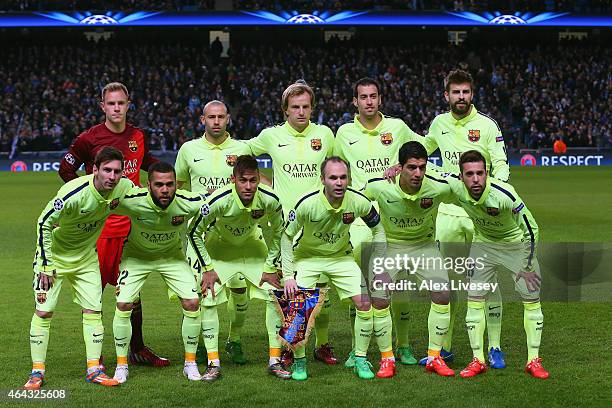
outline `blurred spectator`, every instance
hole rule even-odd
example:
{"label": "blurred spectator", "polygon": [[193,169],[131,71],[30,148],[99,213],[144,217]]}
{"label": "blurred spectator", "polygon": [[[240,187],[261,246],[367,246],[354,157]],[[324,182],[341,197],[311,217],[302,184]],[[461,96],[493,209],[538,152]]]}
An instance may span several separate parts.
{"label": "blurred spectator", "polygon": [[556,154],[565,154],[567,151],[567,147],[566,145],[561,138],[562,137],[557,136],[555,141],[553,145],[553,152]]}

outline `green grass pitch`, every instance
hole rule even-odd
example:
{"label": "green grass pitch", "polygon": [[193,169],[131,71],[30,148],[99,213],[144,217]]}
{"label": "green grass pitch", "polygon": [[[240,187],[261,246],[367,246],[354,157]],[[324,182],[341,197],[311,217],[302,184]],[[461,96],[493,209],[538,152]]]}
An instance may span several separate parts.
{"label": "green grass pitch", "polygon": [[[362,381],[341,366],[328,367],[312,360],[312,340],[308,350],[310,379],[303,383],[277,380],[266,374],[267,344],[262,303],[251,302],[243,339],[249,363],[240,367],[232,365],[222,352],[223,378],[214,384],[188,382],[182,375],[181,314],[178,303],[168,302],[160,277],[151,276],[143,292],[145,342],[172,361],[172,366],[161,369],[130,366],[130,380],[119,388],[107,389],[84,382],[85,365],[79,308],[71,302],[69,289],[65,288],[52,323],[47,365],[47,389],[67,389],[70,394],[65,406],[201,406],[205,407],[256,406],[385,406],[465,406],[607,406],[612,399],[610,383],[612,364],[608,358],[612,302],[544,302],[545,327],[541,351],[545,367],[552,373],[549,380],[541,381],[528,377],[523,371],[526,355],[521,303],[505,303],[502,344],[507,357],[508,369],[492,370],[474,379],[444,378],[424,373],[422,367],[400,366],[395,379]],[[28,339],[29,324],[33,310],[31,263],[35,246],[35,221],[44,206],[61,184],[56,173],[1,173],[0,177],[3,197],[0,243],[0,302],[2,313],[0,336],[1,353],[0,390],[22,387],[31,368]],[[513,168],[512,181],[538,222],[543,242],[610,242],[612,234],[612,168]],[[338,356],[344,359],[350,348],[348,312],[334,301],[330,336]],[[411,316],[413,348],[420,357],[426,351],[428,302],[415,302]],[[470,361],[471,353],[463,322],[466,307],[461,305],[455,326],[454,347],[457,357],[452,367],[459,371]],[[113,291],[111,287],[104,293],[104,320],[106,335],[103,352],[111,375],[114,369],[114,348],[112,344]],[[227,336],[227,314],[223,306],[220,312],[222,340]],[[373,341],[369,356],[376,369],[379,355]]]}

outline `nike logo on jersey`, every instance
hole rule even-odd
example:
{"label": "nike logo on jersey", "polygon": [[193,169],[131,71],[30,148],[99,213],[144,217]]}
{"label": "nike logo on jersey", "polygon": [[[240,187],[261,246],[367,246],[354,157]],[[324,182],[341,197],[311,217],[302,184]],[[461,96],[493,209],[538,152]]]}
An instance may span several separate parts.
{"label": "nike logo on jersey", "polygon": [[349,141],[349,145],[352,145],[358,142],[359,141]]}
{"label": "nike logo on jersey", "polygon": [[387,203],[391,203],[389,204],[394,203],[399,202],[397,200],[391,201],[387,199]]}
{"label": "nike logo on jersey", "polygon": [[436,325],[436,329],[442,331],[449,329],[447,328],[449,327],[443,328],[441,328]]}
{"label": "nike logo on jersey", "polygon": [[322,221],[319,219],[320,220],[315,220],[311,219],[310,222],[315,223]]}
{"label": "nike logo on jersey", "polygon": [[147,220],[145,218],[137,217],[137,220],[142,221]]}
{"label": "nike logo on jersey", "polygon": [[80,213],[83,214],[91,212],[90,210],[80,210]]}
{"label": "nike logo on jersey", "polygon": [[490,305],[488,309],[491,310],[492,310],[502,307],[500,306],[496,306],[492,307]]}
{"label": "nike logo on jersey", "polygon": [[103,333],[98,333],[100,334],[93,334],[93,337],[98,337],[103,336]]}
{"label": "nike logo on jersey", "polygon": [[123,340],[127,338],[127,336],[122,338],[116,338],[115,336],[115,341],[119,341]]}
{"label": "nike logo on jersey", "polygon": [[194,159],[196,158],[193,159],[194,163],[196,163],[200,161],[204,160],[206,159]]}
{"label": "nike logo on jersey", "polygon": [[202,332],[204,332],[212,330],[212,328],[208,328],[206,329],[202,329]]}
{"label": "nike logo on jersey", "polygon": [[278,146],[279,148],[288,146],[288,144],[278,144]]}
{"label": "nike logo on jersey", "polygon": [[192,340],[197,338],[199,336],[188,336],[188,339]]}
{"label": "nike logo on jersey", "polygon": [[447,132],[442,131],[442,135],[444,135],[450,133],[450,131],[445,131]]}

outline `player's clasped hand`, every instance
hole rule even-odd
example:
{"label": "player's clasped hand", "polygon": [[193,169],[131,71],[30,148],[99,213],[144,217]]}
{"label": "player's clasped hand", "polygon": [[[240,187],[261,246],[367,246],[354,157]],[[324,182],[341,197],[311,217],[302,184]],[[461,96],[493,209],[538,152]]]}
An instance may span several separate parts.
{"label": "player's clasped hand", "polygon": [[295,294],[298,289],[298,287],[295,279],[286,279],[284,284],[284,288],[285,296],[286,296],[291,299],[293,298]]}
{"label": "player's clasped hand", "polygon": [[383,175],[386,180],[391,183],[393,182],[394,184],[397,175],[402,172],[401,171],[401,165],[397,164],[397,165],[392,166],[385,170]]}
{"label": "player's clasped hand", "polygon": [[209,288],[214,299],[216,295],[214,288],[215,283],[221,283],[221,282],[215,270],[214,269],[203,273],[201,286],[202,292],[202,296],[206,298]]}
{"label": "player's clasped hand", "polygon": [[266,282],[273,286],[274,288],[278,289],[282,289],[282,287],[280,284],[279,278],[276,272],[272,272],[274,273],[263,273],[261,279],[259,283],[259,286]]}
{"label": "player's clasped hand", "polygon": [[50,290],[53,285],[56,273],[55,269],[54,271],[53,269],[53,275],[48,275],[44,273],[39,273],[38,280],[38,286],[41,290],[46,291]]}
{"label": "player's clasped hand", "polygon": [[524,279],[527,287],[528,291],[533,292],[539,291],[541,284],[541,278],[534,272],[520,271],[516,276],[516,283],[522,278]]}

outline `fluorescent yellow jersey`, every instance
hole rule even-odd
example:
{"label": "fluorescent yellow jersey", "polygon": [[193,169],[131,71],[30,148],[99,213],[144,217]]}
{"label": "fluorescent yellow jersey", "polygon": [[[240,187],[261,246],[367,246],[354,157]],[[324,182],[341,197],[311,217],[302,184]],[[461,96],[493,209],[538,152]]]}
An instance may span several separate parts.
{"label": "fluorescent yellow jersey", "polygon": [[[163,258],[185,259],[185,251],[183,247],[183,240],[187,236],[189,220],[199,215],[203,209],[204,199],[200,194],[182,190],[177,190],[174,198],[167,208],[163,209],[156,205],[147,189],[143,188],[133,188],[114,210],[117,214],[129,216],[131,221],[131,229],[126,241],[123,252],[124,256],[146,260],[165,259]],[[204,246],[202,238],[193,234],[193,228],[190,229],[188,237],[193,245]],[[210,258],[199,258],[206,271],[210,263]]]}
{"label": "fluorescent yellow jersey", "polygon": [[439,205],[443,202],[454,202],[454,197],[447,180],[436,174],[432,175],[426,174],[419,191],[413,195],[405,193],[400,186],[400,177],[396,178],[394,185],[382,178],[371,179],[367,184],[364,192],[367,197],[378,203],[381,218],[388,242],[401,243],[435,241],[435,219]]}
{"label": "fluorescent yellow jersey", "polygon": [[417,141],[422,142],[423,137],[411,130],[401,119],[386,117],[379,112],[382,119],[375,129],[369,130],[364,127],[359,120],[359,115],[355,116],[354,121],[342,125],[338,130],[334,145],[333,154],[342,158],[350,164],[351,172],[351,186],[361,192],[369,179],[382,177],[385,170],[398,162],[398,153],[401,146],[408,141]]}
{"label": "fluorescent yellow jersey", "polygon": [[539,235],[538,225],[522,200],[511,185],[488,177],[485,189],[479,200],[473,200],[464,184],[453,175],[446,178],[459,204],[466,212],[473,221],[475,232],[473,242],[496,243],[513,243],[522,242],[528,244],[530,248],[525,267],[531,267]]}
{"label": "fluorescent yellow jersey", "polygon": [[[264,185],[260,184],[250,205],[245,207],[235,189],[235,183],[216,191],[210,196],[194,226],[196,236],[202,236],[205,232],[207,241],[208,236],[214,234],[218,236],[222,242],[228,246],[227,250],[234,252],[242,250],[240,248],[259,240],[262,233],[268,249],[268,255],[264,267],[264,273],[276,272],[280,265],[280,239],[283,228],[283,221],[282,210],[279,198],[272,189]],[[206,249],[202,246],[197,249],[208,256]]]}
{"label": "fluorescent yellow jersey", "polygon": [[54,198],[47,204],[38,219],[37,226],[37,247],[34,261],[35,267],[38,271],[50,275],[56,267],[63,269],[73,269],[90,257],[95,256],[96,243],[106,219],[109,215],[112,208],[116,207],[126,194],[134,185],[129,179],[125,178],[120,179],[116,187],[104,198],[94,187],[93,175],[87,175],[72,180],[61,187]]}
{"label": "fluorescent yellow jersey", "polygon": [[230,177],[233,171],[233,167],[238,156],[251,153],[250,148],[243,142],[234,139],[226,132],[225,140],[219,145],[212,144],[203,137],[186,142],[181,147],[177,155],[175,166],[177,181],[182,182],[191,182],[191,191],[207,193],[225,186],[231,183]]}
{"label": "fluorescent yellow jersey", "polygon": [[284,124],[264,129],[256,138],[251,139],[246,142],[250,147],[253,154],[257,156],[266,153],[270,155],[273,161],[274,183],[274,188],[280,199],[283,208],[286,212],[293,208],[300,197],[306,193],[319,187],[321,174],[320,167],[325,158],[332,155],[334,140],[333,132],[326,126],[310,122],[302,133],[298,132],[286,122]]}
{"label": "fluorescent yellow jersey", "polygon": [[[442,159],[444,173],[460,173],[458,165],[460,156],[463,152],[470,150],[477,150],[485,157],[487,172],[499,180],[508,181],[510,174],[503,137],[501,130],[493,119],[477,111],[476,107],[472,105],[469,115],[457,121],[450,112],[438,115],[432,120],[427,136],[421,140],[429,155],[439,148]],[[468,216],[462,209],[456,206],[444,204],[438,209],[442,213],[463,216]]]}
{"label": "fluorescent yellow jersey", "polygon": [[[352,223],[358,218],[362,218],[366,225],[373,229],[374,237],[373,242],[386,242],[384,230],[380,224],[380,216],[367,197],[353,189],[348,189],[341,204],[338,208],[333,208],[324,194],[323,187],[302,197],[297,203],[294,209],[290,210],[282,244],[283,275],[288,276],[293,273],[293,259],[300,259],[314,257],[339,257],[352,255],[349,230]],[[293,238],[300,233],[292,248]]]}

